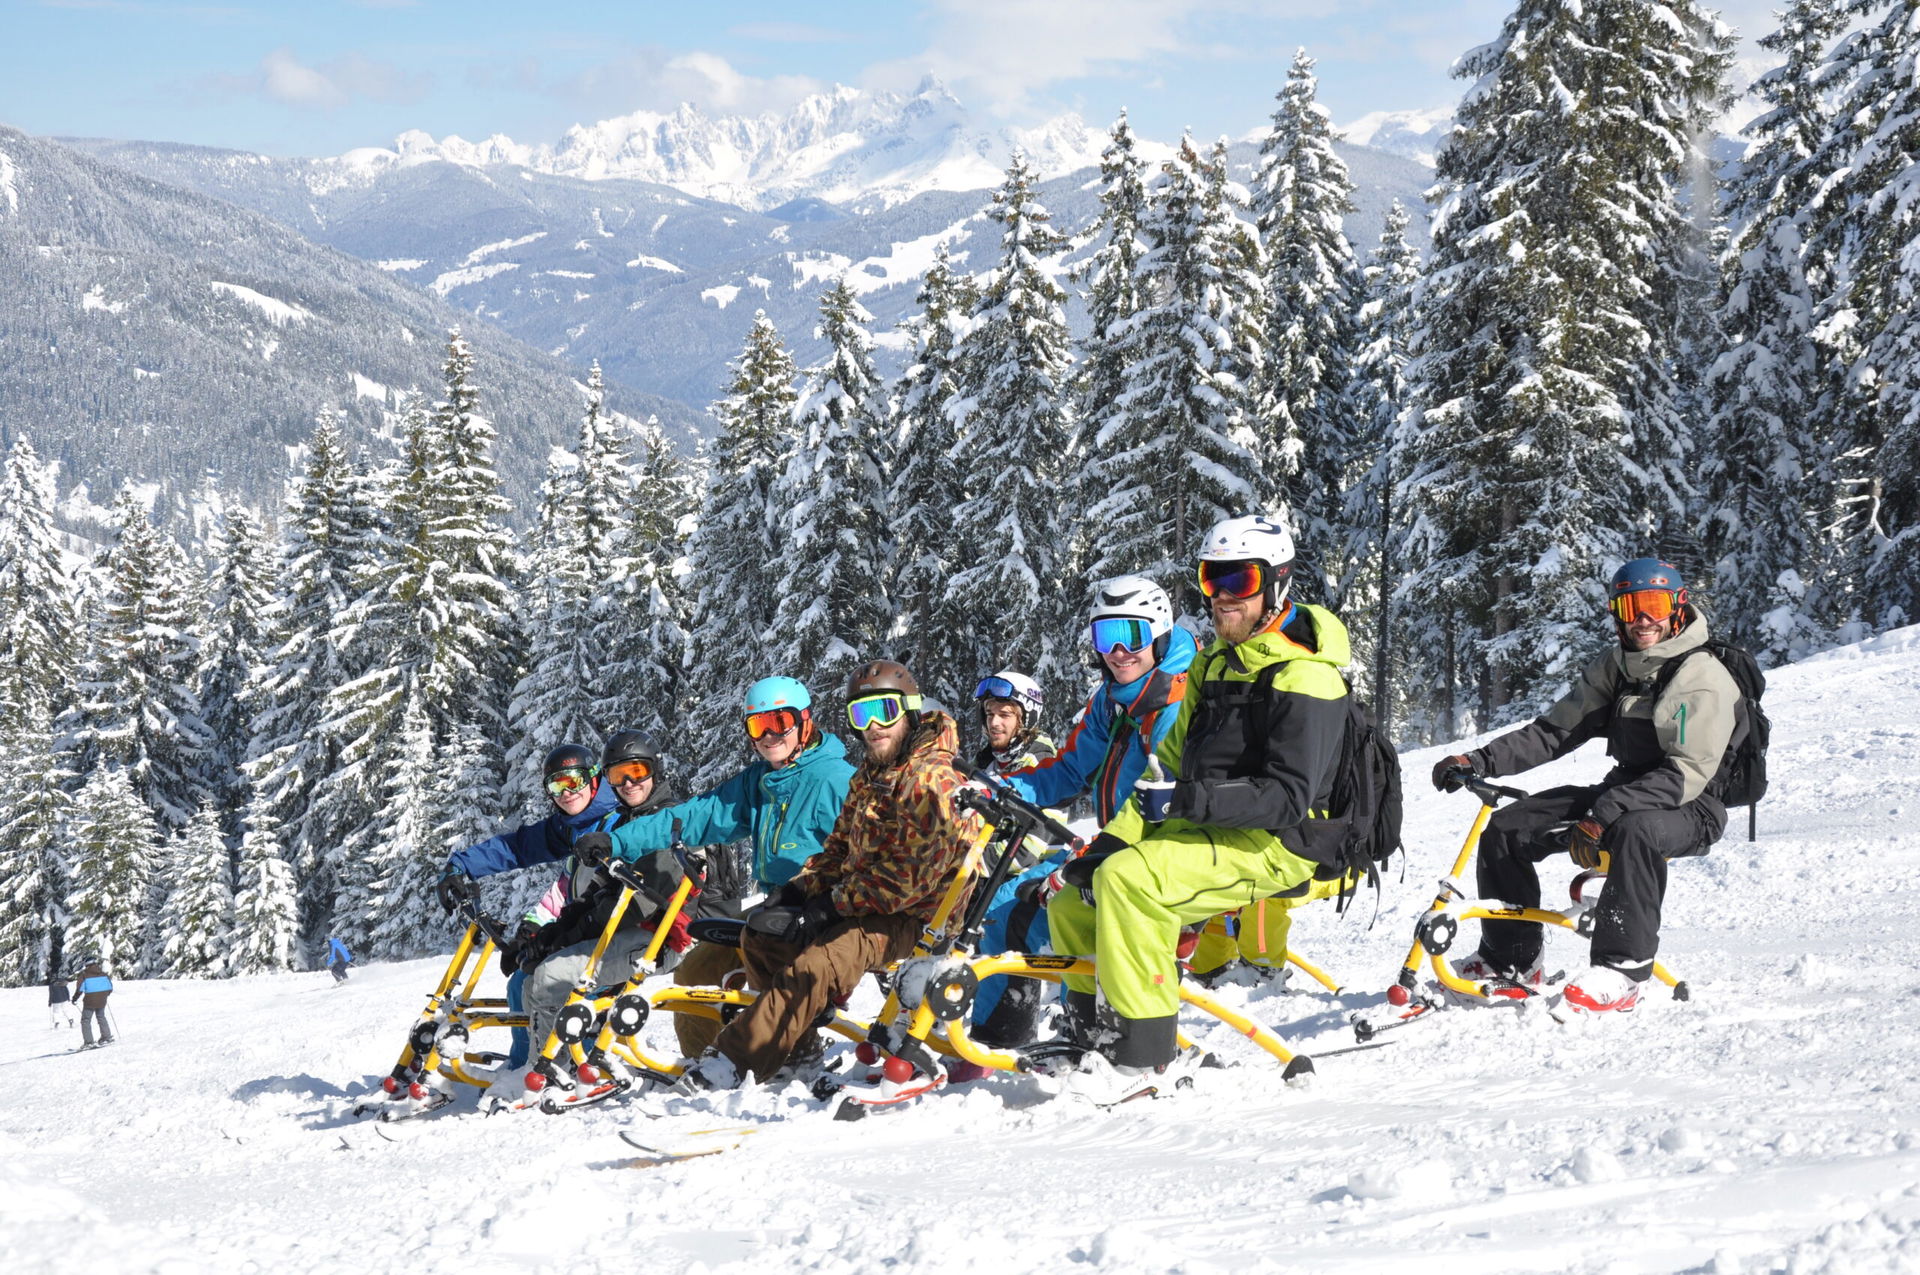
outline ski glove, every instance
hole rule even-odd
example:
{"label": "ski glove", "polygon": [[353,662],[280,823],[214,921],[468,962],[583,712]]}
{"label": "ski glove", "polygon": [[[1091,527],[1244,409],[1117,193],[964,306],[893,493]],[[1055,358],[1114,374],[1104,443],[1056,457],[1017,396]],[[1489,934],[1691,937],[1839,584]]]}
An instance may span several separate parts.
{"label": "ski glove", "polygon": [[435,888],[436,897],[446,913],[452,914],[461,903],[474,897],[475,889],[471,876],[450,864]]}
{"label": "ski glove", "polygon": [[1432,774],[1433,785],[1438,791],[1450,793],[1460,791],[1467,779],[1480,777],[1479,768],[1470,756],[1462,754],[1445,757],[1435,764]]}
{"label": "ski glove", "polygon": [[803,887],[793,881],[789,881],[778,888],[771,901],[776,906],[792,909],[803,908],[807,900],[807,895]]}
{"label": "ski glove", "polygon": [[1135,792],[1139,800],[1142,813],[1147,822],[1158,824],[1167,820],[1177,781],[1166,776],[1157,756],[1151,756],[1145,770],[1135,784]]}
{"label": "ski glove", "polygon": [[1581,820],[1569,829],[1567,840],[1567,849],[1574,863],[1584,869],[1606,872],[1610,856],[1599,847],[1605,831],[1604,826],[1597,820],[1589,817]]}
{"label": "ski glove", "polygon": [[1094,873],[1105,860],[1115,853],[1127,848],[1128,844],[1115,835],[1102,831],[1088,843],[1082,855],[1071,860],[1059,872],[1063,884],[1085,890],[1091,887]]}
{"label": "ski glove", "polygon": [[608,832],[596,829],[581,834],[573,842],[571,847],[575,856],[584,864],[597,865],[607,862],[613,857],[613,842]]}

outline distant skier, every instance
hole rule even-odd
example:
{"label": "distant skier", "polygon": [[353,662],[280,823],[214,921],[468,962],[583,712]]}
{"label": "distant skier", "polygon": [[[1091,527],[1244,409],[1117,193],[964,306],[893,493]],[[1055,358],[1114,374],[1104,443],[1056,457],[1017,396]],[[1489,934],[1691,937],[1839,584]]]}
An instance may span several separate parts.
{"label": "distant skier", "polygon": [[349,967],[353,958],[343,941],[337,937],[330,937],[328,941],[329,945],[328,967],[337,984],[346,981],[349,975]]}
{"label": "distant skier", "polygon": [[[1480,843],[1476,866],[1478,894],[1520,906],[1539,906],[1538,862],[1563,850],[1580,866],[1608,874],[1592,915],[1591,966],[1567,984],[1565,1003],[1582,1012],[1632,1010],[1656,958],[1668,859],[1705,852],[1723,833],[1728,816],[1715,781],[1746,730],[1739,687],[1719,658],[1689,658],[1705,646],[1708,622],[1692,605],[1677,566],[1643,557],[1620,566],[1608,590],[1616,643],[1588,665],[1571,691],[1534,720],[1463,754],[1443,758],[1432,771],[1436,788],[1453,792],[1466,777],[1511,775],[1548,763],[1603,735],[1616,764],[1599,785],[1557,786],[1504,806],[1492,815]],[[1536,990],[1543,982],[1541,926],[1530,922],[1482,921],[1479,950],[1456,967],[1461,977],[1475,981],[1502,980]],[[1549,835],[1574,820],[1569,837]]]}
{"label": "distant skier", "polygon": [[[107,1003],[113,989],[112,981],[98,959],[94,958],[86,963],[72,992],[73,997],[81,1000],[82,1008],[80,1023],[83,1036],[83,1049],[90,1049],[114,1043],[115,1039],[107,1014]],[[96,1022],[100,1029],[100,1038],[96,1044],[93,1031]]]}
{"label": "distant skier", "polygon": [[65,981],[56,969],[49,974],[48,989],[51,1030],[70,1029],[76,1025],[77,1020],[73,1005],[73,1000]]}

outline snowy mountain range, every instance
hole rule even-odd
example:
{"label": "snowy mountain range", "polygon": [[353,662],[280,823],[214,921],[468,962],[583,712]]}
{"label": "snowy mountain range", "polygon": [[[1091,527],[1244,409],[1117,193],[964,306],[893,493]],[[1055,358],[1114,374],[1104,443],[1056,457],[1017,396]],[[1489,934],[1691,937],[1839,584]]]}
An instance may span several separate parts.
{"label": "snowy mountain range", "polygon": [[1350,144],[1381,151],[1413,160],[1430,168],[1435,165],[1435,156],[1453,121],[1454,107],[1447,106],[1420,110],[1385,111],[1369,113],[1346,125],[1337,126],[1336,131]]}
{"label": "snowy mountain range", "polygon": [[884,209],[928,190],[975,190],[995,185],[1016,148],[1046,177],[1097,164],[1106,136],[1071,113],[1030,129],[977,127],[960,101],[931,76],[910,95],[840,86],[806,97],[786,113],[709,117],[687,103],[670,113],[642,111],[568,129],[556,143],[525,144],[498,134],[476,143],[454,135],[438,140],[419,130],[405,132],[388,148],[365,148],[313,163],[309,177],[314,194],[326,194],[345,184],[370,185],[395,168],[439,161],[475,168],[513,166],[544,174],[593,181],[616,179],[654,183],[751,211],[766,212],[798,200],[822,200],[856,213]]}

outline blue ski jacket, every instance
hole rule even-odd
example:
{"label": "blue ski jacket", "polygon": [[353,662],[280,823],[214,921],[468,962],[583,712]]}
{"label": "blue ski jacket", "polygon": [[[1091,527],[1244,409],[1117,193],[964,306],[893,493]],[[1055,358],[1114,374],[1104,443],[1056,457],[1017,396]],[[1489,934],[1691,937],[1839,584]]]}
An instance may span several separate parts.
{"label": "blue ski jacket", "polygon": [[353,958],[345,944],[336,937],[329,937],[329,946],[328,963],[351,963]]}
{"label": "blue ski jacket", "polygon": [[1186,629],[1176,626],[1170,634],[1167,652],[1152,670],[1128,684],[1118,685],[1108,676],[1090,698],[1081,716],[1055,755],[1002,778],[1001,782],[1025,799],[1043,807],[1058,807],[1085,793],[1091,793],[1098,825],[1103,827],[1131,794],[1136,781],[1145,770],[1148,755],[1160,745],[1175,722],[1185,690],[1186,675],[1197,654],[1197,643]]}
{"label": "blue ski jacket", "polygon": [[819,849],[837,819],[855,769],[847,759],[843,743],[832,734],[823,734],[818,743],[802,752],[793,763],[776,771],[758,758],[712,790],[668,809],[633,819],[612,830],[615,854],[632,862],[671,845],[674,820],[681,821],[683,842],[690,847],[724,844],[752,837],[752,874],[763,887],[774,888],[787,883]]}
{"label": "blue ski jacket", "polygon": [[449,868],[477,878],[505,871],[566,859],[575,837],[595,826],[617,805],[611,785],[601,782],[590,804],[578,814],[569,816],[556,809],[545,818],[499,834],[455,852],[449,858]]}

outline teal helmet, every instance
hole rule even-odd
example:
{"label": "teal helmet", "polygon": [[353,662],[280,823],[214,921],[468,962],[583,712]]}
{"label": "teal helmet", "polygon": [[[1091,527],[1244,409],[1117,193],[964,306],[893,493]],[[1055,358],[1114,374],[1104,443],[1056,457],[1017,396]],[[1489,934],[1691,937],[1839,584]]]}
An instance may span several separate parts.
{"label": "teal helmet", "polygon": [[797,680],[789,677],[776,676],[762,679],[754,683],[747,689],[744,700],[743,714],[751,714],[783,708],[799,713],[811,707],[811,697],[805,686]]}

